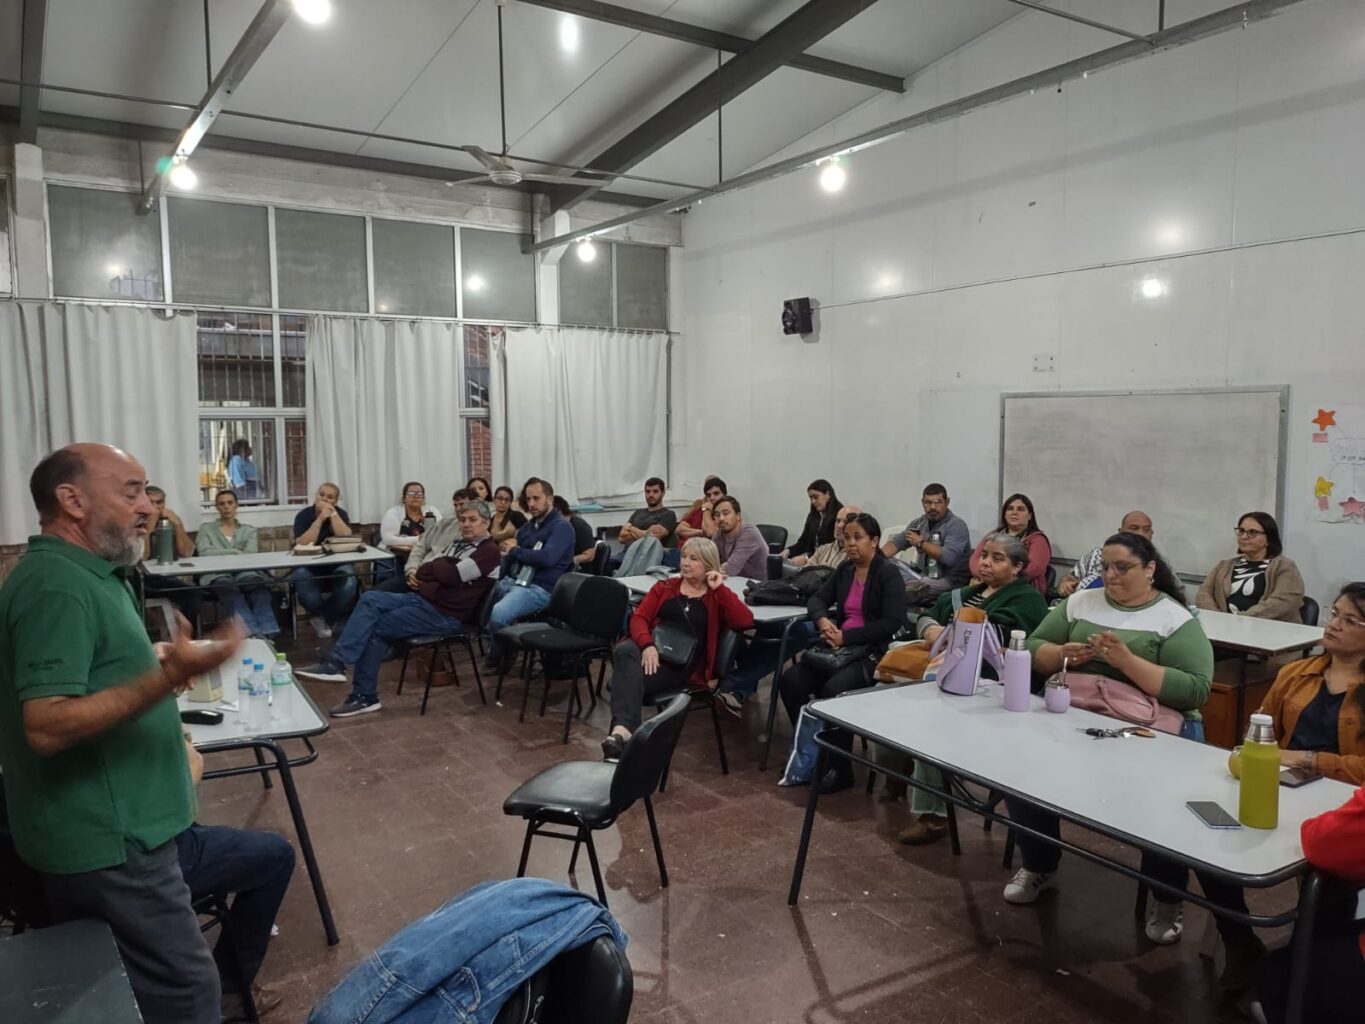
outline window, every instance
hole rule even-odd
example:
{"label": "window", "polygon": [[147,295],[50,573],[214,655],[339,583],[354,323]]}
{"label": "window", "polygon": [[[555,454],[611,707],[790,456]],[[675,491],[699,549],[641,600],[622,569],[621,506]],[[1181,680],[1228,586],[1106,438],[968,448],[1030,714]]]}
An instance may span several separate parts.
{"label": "window", "polygon": [[9,213],[7,187],[7,182],[0,180],[0,294],[9,294],[13,292],[10,237],[9,236]]}
{"label": "window", "polygon": [[578,258],[578,247],[572,246],[559,265],[560,323],[572,326],[599,326],[651,330],[666,330],[668,326],[668,250],[664,247],[615,243],[609,244],[595,243],[596,258],[588,263]]}
{"label": "window", "polygon": [[306,318],[298,315],[243,312],[201,311],[198,315],[198,365],[201,414],[200,423],[200,484],[202,501],[212,503],[219,490],[233,488],[242,504],[269,505],[301,501],[307,498],[306,426],[303,411],[305,397],[304,345]]}
{"label": "window", "polygon": [[369,308],[365,221],[362,217],[277,208],[275,213],[279,306],[291,309],[367,312]]}
{"label": "window", "polygon": [[534,256],[524,250],[529,243],[529,236],[506,232],[460,228],[462,316],[471,319],[535,322],[536,316]]}
{"label": "window", "polygon": [[243,305],[266,307],[271,306],[268,211],[265,207],[174,197],[167,199],[170,264],[173,294],[176,301],[216,305]]}
{"label": "window", "polygon": [[613,267],[614,245],[594,243],[595,258],[590,262],[584,262],[578,255],[580,249],[577,245],[570,246],[559,263],[560,322],[564,325],[614,327]]}
{"label": "window", "polygon": [[375,293],[375,312],[451,318],[456,316],[455,231],[452,226],[373,219],[372,235]]}
{"label": "window", "polygon": [[504,328],[466,324],[464,328],[464,363],[465,393],[461,413],[465,436],[464,441],[467,476],[482,476],[490,480],[494,478],[492,439],[489,415],[491,376],[491,350],[494,339],[500,339]]}
{"label": "window", "polygon": [[164,298],[159,207],[144,215],[136,213],[138,194],[52,185],[48,189],[49,224],[54,296],[134,300],[161,302]]}

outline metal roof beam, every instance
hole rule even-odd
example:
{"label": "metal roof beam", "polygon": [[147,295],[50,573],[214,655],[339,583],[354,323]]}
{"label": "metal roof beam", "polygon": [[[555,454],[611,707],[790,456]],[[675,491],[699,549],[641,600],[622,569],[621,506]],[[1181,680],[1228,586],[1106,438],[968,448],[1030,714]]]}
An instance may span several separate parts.
{"label": "metal roof beam", "polygon": [[[22,16],[20,74],[23,81],[33,83],[41,83],[48,0],[24,0]],[[19,143],[35,143],[38,122],[40,86],[34,85],[21,88],[20,92]]]}
{"label": "metal roof beam", "polygon": [[[755,42],[753,46],[719,67],[586,164],[610,172],[623,172],[671,142],[704,119],[873,4],[877,0],[810,0]],[[556,209],[568,209],[600,190],[601,185],[584,187],[560,186],[550,192]]]}
{"label": "metal roof beam", "polygon": [[[729,53],[743,53],[755,44],[751,39],[595,0],[520,0],[524,3],[638,31]],[[888,91],[903,93],[906,87],[904,77],[823,58],[800,54],[787,61],[787,66],[829,77]]]}

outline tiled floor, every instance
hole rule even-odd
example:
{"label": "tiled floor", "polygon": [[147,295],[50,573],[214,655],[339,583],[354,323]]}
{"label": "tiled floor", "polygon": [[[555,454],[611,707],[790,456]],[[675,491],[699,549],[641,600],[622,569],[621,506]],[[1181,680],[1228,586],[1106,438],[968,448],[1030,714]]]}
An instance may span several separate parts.
{"label": "tiled floor", "polygon": [[[1061,889],[1032,908],[1010,908],[1000,899],[1002,836],[963,816],[963,856],[953,857],[946,843],[911,850],[894,842],[906,815],[904,805],[879,805],[860,788],[822,800],[799,907],[790,910],[785,899],[807,791],[777,788],[777,770],[756,771],[760,708],[750,706],[742,721],[724,718],[732,772],[721,776],[709,721],[699,712],[683,732],[669,784],[656,805],[672,885],[660,890],[645,816],[634,809],[598,839],[611,908],[627,931],[636,989],[632,1020],[657,1024],[799,1022],[1026,1022],[1177,1021],[1187,1024],[1237,1018],[1219,1014],[1207,953],[1215,949],[1208,915],[1191,909],[1182,943],[1162,950],[1148,944],[1132,918],[1133,885],[1074,858],[1063,865]],[[500,812],[504,797],[533,773],[564,758],[596,758],[608,714],[601,704],[587,723],[576,720],[568,747],[559,744],[562,715],[516,722],[520,688],[509,684],[505,707],[481,706],[467,670],[463,688],[434,689],[428,715],[417,716],[420,686],[393,697],[393,664],[386,665],[383,712],[341,722],[316,742],[321,756],[296,776],[342,940],[328,948],[301,862],[295,876],[261,980],[288,993],[277,1021],[296,1022],[363,955],[405,924],[477,882],[514,874],[524,826]],[[205,822],[292,831],[282,794],[248,777],[209,781],[201,789],[201,817]],[[529,874],[565,879],[569,844],[539,839],[532,849]],[[324,708],[345,696],[345,685],[309,684],[309,691]],[[584,857],[579,883],[591,892],[591,876]],[[1269,897],[1278,906],[1293,899],[1284,888]]]}

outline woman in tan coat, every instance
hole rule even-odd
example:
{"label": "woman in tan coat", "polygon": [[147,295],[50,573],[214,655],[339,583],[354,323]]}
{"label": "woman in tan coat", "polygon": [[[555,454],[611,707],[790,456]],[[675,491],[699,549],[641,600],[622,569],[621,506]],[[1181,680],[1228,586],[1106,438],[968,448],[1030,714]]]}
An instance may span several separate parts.
{"label": "woman in tan coat", "polygon": [[1198,608],[1297,623],[1302,621],[1300,612],[1304,597],[1304,581],[1295,563],[1283,555],[1279,529],[1273,517],[1263,512],[1251,512],[1241,517],[1235,530],[1238,555],[1221,561],[1211,569],[1197,594],[1196,603]]}

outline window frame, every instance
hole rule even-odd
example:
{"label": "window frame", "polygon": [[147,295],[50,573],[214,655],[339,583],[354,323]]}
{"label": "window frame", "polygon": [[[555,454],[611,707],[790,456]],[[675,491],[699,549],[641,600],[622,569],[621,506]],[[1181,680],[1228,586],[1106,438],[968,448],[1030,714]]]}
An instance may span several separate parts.
{"label": "window frame", "polygon": [[13,178],[7,173],[0,173],[0,197],[4,198],[0,206],[4,207],[6,228],[6,243],[0,253],[7,262],[9,272],[10,290],[0,291],[0,295],[14,298],[17,294],[17,265],[15,239],[14,192]]}
{"label": "window frame", "polygon": [[[564,304],[564,279],[562,270],[557,274],[555,284],[558,303],[561,313],[559,326],[598,330],[610,329],[638,333],[673,334],[670,317],[671,307],[671,266],[673,257],[670,246],[637,242],[599,240],[598,246],[606,248],[611,268],[609,278],[611,321],[610,325],[598,324],[578,324],[565,321],[562,315]],[[663,250],[665,254],[663,286],[664,327],[620,327],[620,313],[619,309],[620,293],[618,276],[620,265],[616,251],[622,245]],[[561,262],[575,256],[570,250],[561,257]],[[574,249],[571,242],[568,249]]]}

